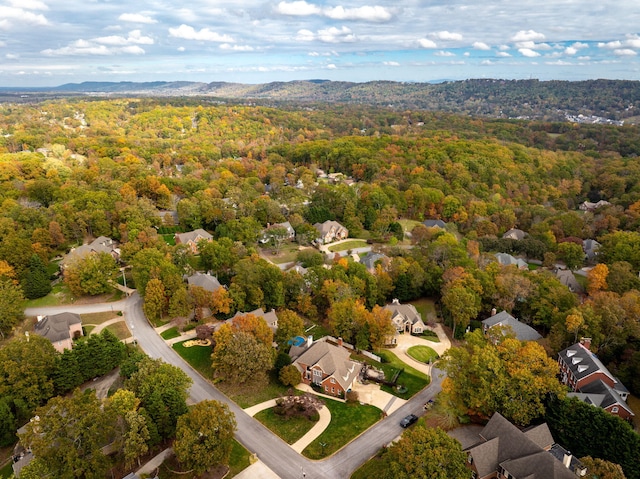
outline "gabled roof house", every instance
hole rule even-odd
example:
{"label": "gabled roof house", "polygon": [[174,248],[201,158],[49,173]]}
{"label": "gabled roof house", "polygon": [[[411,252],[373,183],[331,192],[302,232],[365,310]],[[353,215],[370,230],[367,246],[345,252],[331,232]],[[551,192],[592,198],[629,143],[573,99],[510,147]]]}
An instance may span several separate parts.
{"label": "gabled roof house", "polygon": [[422,319],[420,314],[412,304],[401,304],[398,299],[394,299],[391,304],[384,305],[384,309],[391,311],[391,320],[395,327],[398,333],[402,333],[407,332],[413,334],[422,334],[426,328],[426,326]]}
{"label": "gabled roof house", "polygon": [[480,433],[478,442],[464,449],[467,454],[467,465],[472,471],[472,477],[479,479],[497,478],[504,479],[572,479],[586,474],[586,469],[579,461],[563,448],[555,443],[546,423],[522,431],[498,413],[494,414]]}
{"label": "gabled roof house", "polygon": [[518,340],[523,341],[534,341],[539,339],[542,337],[536,330],[520,321],[505,311],[500,312],[482,321],[483,327],[483,332],[487,335],[488,330],[493,327],[503,327],[510,328],[513,332]]}
{"label": "gabled roof house", "polygon": [[194,255],[199,253],[198,246],[199,241],[213,241],[213,236],[205,230],[200,228],[189,232],[181,233],[175,233],[174,238],[176,244],[184,244],[188,245]]}
{"label": "gabled roof house", "polygon": [[510,254],[504,253],[496,253],[495,256],[499,264],[503,266],[508,266],[515,265],[519,269],[528,269],[528,264],[524,260],[520,258],[516,258]]}
{"label": "gabled roof house", "polygon": [[195,286],[200,287],[210,292],[214,292],[222,287],[216,276],[211,275],[198,272],[196,272],[187,278],[187,282],[189,286]]}
{"label": "gabled roof house", "polygon": [[302,382],[309,385],[313,384],[322,388],[323,392],[328,395],[344,398],[346,394],[352,387],[361,369],[362,365],[358,362],[351,360],[349,351],[342,346],[340,338],[337,346],[323,339],[315,342],[310,337],[303,347],[291,347],[290,354],[292,355],[293,363],[300,372],[302,377]]}
{"label": "gabled roof house", "polygon": [[503,240],[504,239],[509,239],[520,240],[525,239],[528,235],[528,233],[527,233],[522,230],[515,228],[511,228],[502,235]]}
{"label": "gabled roof house", "polygon": [[118,260],[120,255],[120,251],[115,240],[101,235],[90,243],[84,244],[76,248],[72,248],[63,258],[59,263],[59,267],[63,269],[67,267],[72,263],[76,261],[84,258],[90,254],[101,253],[99,252],[110,254],[114,259]]}
{"label": "gabled roof house", "polygon": [[600,407],[615,415],[628,420],[635,415],[626,402],[629,392],[625,386],[608,370],[595,354],[590,351],[590,338],[584,338],[579,342],[558,353],[558,361],[560,369],[561,381],[570,388],[573,393],[579,393],[572,395],[595,406]]}
{"label": "gabled roof house", "polygon": [[331,220],[328,220],[323,223],[316,223],[312,226],[318,231],[318,235],[316,242],[320,244],[325,244],[340,240],[347,238],[349,234],[348,229],[343,226],[339,223]]}
{"label": "gabled roof house", "polygon": [[56,350],[61,353],[66,349],[72,349],[73,344],[72,339],[83,335],[80,315],[68,312],[64,312],[53,315],[48,315],[43,317],[39,316],[34,328],[34,332],[39,335],[49,339]]}
{"label": "gabled roof house", "polygon": [[226,321],[233,323],[234,319],[240,316],[244,316],[250,314],[259,318],[262,318],[272,330],[274,334],[278,327],[278,318],[274,310],[268,311],[270,312],[266,312],[261,308],[248,312],[237,312],[234,316]]}

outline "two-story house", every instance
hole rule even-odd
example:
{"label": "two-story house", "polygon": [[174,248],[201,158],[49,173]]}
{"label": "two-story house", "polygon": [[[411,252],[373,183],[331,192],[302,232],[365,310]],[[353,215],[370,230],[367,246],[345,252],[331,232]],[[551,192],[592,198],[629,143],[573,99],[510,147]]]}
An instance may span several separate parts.
{"label": "two-story house", "polygon": [[175,233],[174,238],[176,244],[184,244],[188,245],[191,250],[193,254],[199,254],[198,245],[199,241],[209,241],[209,242],[213,240],[213,236],[205,230],[200,228],[189,232],[183,233]]}
{"label": "two-story house", "polygon": [[72,340],[83,335],[81,319],[79,314],[67,312],[44,316],[39,316],[34,327],[34,332],[39,335],[49,339],[56,350],[61,353],[66,349],[72,349],[73,344]]}
{"label": "two-story house", "polygon": [[318,235],[316,242],[320,244],[325,244],[340,240],[347,238],[349,234],[348,229],[343,226],[339,223],[331,220],[328,220],[323,223],[316,223],[312,226],[318,231]]}
{"label": "two-story house", "polygon": [[407,332],[411,334],[422,334],[426,328],[426,326],[422,319],[420,314],[412,304],[401,304],[398,299],[394,299],[391,304],[384,305],[384,309],[391,311],[391,320],[395,327],[398,333],[402,333]]}

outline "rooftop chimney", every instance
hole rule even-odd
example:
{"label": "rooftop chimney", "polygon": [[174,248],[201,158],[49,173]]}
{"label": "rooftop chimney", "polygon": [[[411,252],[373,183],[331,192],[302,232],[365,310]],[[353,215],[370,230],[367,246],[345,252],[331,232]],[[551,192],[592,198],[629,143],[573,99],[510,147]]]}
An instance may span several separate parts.
{"label": "rooftop chimney", "polygon": [[491,316],[493,316],[497,314],[497,311],[495,307],[493,308],[492,308],[491,312]]}
{"label": "rooftop chimney", "polygon": [[567,450],[563,456],[563,460],[562,461],[564,466],[569,469],[571,464],[572,456],[572,454],[568,451]]}
{"label": "rooftop chimney", "polygon": [[310,334],[307,338],[307,347],[311,347],[311,346],[313,343],[313,336],[311,335]]}
{"label": "rooftop chimney", "polygon": [[591,338],[585,337],[584,337],[580,339],[580,343],[588,350],[590,350],[591,342]]}
{"label": "rooftop chimney", "polygon": [[395,298],[394,300],[393,298],[392,304],[394,304],[399,305],[400,303],[399,304],[399,299]]}
{"label": "rooftop chimney", "polygon": [[344,346],[343,345],[343,341],[342,337],[338,337],[337,340],[337,345],[340,347]]}

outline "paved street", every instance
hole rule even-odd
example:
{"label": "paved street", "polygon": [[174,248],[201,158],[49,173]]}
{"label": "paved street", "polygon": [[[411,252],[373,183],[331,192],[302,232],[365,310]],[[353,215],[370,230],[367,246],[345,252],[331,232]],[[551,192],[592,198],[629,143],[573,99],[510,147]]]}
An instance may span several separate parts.
{"label": "paved street", "polygon": [[236,437],[248,450],[256,454],[263,463],[282,479],[293,479],[302,477],[302,470],[308,479],[342,479],[350,477],[351,473],[376,453],[380,447],[390,442],[402,433],[399,423],[402,418],[411,413],[418,415],[423,413],[422,405],[429,399],[434,398],[441,389],[442,373],[434,367],[431,385],[420,392],[409,401],[329,458],[321,461],[311,461],[298,454],[287,444],[247,414],[195,371],[176,353],[170,348],[147,321],[142,310],[142,300],[137,293],[124,300],[112,303],[35,308],[31,308],[24,312],[28,315],[48,314],[66,311],[82,314],[110,310],[123,311],[126,322],[134,338],[150,357],[159,358],[182,369],[192,378],[193,382],[190,392],[190,401],[197,402],[208,399],[213,399],[225,402],[235,414],[238,427]]}

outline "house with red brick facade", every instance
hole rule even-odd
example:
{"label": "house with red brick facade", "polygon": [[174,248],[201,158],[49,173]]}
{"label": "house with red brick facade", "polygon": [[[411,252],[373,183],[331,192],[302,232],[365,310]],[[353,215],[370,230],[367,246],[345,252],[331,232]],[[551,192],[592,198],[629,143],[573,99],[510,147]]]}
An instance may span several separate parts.
{"label": "house with red brick facade", "polygon": [[290,351],[293,363],[301,373],[303,383],[320,387],[324,394],[342,398],[350,391],[362,367],[361,363],[351,360],[349,351],[342,344],[341,340],[335,345],[323,338],[314,343],[311,336],[303,346],[293,346]]}
{"label": "house with red brick facade", "polygon": [[207,241],[209,242],[213,240],[213,236],[209,233],[203,229],[196,229],[196,230],[184,233],[175,233],[174,238],[176,244],[184,244],[188,245],[191,250],[192,254],[199,254],[198,245],[199,241]]}
{"label": "house with red brick facade", "polygon": [[581,341],[560,352],[558,356],[560,371],[561,381],[571,389],[569,396],[573,396],[587,403],[603,409],[626,420],[629,420],[635,415],[626,402],[629,392],[625,386],[611,373],[590,349],[590,339],[584,337]]}

